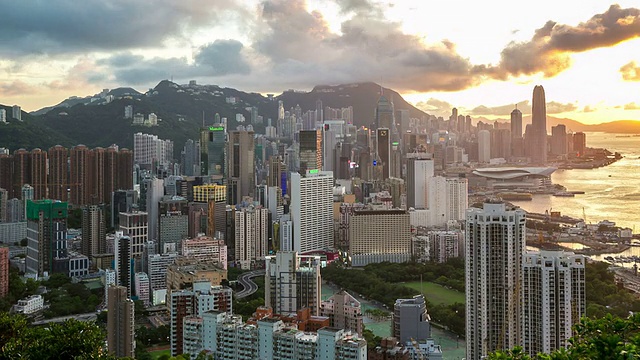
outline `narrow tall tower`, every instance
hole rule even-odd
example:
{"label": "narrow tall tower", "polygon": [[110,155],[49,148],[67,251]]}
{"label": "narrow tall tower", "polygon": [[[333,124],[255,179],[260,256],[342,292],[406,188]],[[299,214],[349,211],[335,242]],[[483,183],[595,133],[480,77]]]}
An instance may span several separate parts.
{"label": "narrow tall tower", "polygon": [[533,162],[542,164],[546,163],[547,157],[547,141],[546,118],[546,104],[544,88],[540,85],[534,86],[532,104],[532,123],[533,137],[531,143],[530,142],[531,148],[532,160]]}

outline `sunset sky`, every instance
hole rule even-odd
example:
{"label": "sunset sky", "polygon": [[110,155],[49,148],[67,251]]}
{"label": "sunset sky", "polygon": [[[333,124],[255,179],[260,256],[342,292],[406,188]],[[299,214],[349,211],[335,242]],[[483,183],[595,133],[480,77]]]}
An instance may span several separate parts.
{"label": "sunset sky", "polygon": [[247,91],[279,93],[286,89],[310,90],[314,85],[372,81],[401,92],[407,100],[435,115],[449,114],[452,105],[473,116],[506,117],[516,102],[527,115],[534,85],[541,84],[545,89],[550,115],[592,123],[626,119],[640,120],[640,8],[638,0],[608,3],[601,0],[473,1],[451,0],[445,1],[289,0],[242,1],[238,0],[42,1],[0,0],[4,13],[0,31],[0,104],[18,104],[29,111],[58,103],[71,95],[88,96],[107,88],[130,86],[142,92],[169,77],[182,84],[193,78],[200,83],[232,87]]}

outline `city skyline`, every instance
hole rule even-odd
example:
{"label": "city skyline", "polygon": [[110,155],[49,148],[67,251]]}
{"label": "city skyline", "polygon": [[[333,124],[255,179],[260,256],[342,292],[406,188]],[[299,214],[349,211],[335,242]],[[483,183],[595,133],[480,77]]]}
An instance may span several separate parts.
{"label": "city skyline", "polygon": [[[640,118],[640,100],[635,96],[640,88],[640,58],[634,56],[640,49],[640,12],[632,1],[618,1],[618,5],[594,1],[561,3],[544,1],[526,6],[498,0],[472,4],[442,3],[348,1],[282,0],[221,2],[213,0],[204,5],[193,0],[179,5],[169,2],[151,8],[144,2],[133,4],[117,1],[97,6],[81,4],[56,4],[55,8],[7,3],[13,10],[13,21],[4,22],[0,28],[8,45],[0,53],[0,72],[5,80],[0,83],[0,102],[7,105],[18,104],[28,111],[52,105],[70,96],[83,96],[95,93],[106,87],[131,86],[141,91],[165,78],[184,83],[190,79],[264,93],[277,93],[290,88],[309,90],[315,85],[370,81],[398,90],[406,99],[432,114],[443,115],[456,106],[461,113],[477,116],[507,118],[516,103],[525,115],[530,113],[530,88],[535,84],[543,84],[550,102],[546,111],[551,116],[571,118],[586,123]],[[65,23],[51,19],[70,17],[78,20]],[[320,53],[331,56],[313,56]]]}

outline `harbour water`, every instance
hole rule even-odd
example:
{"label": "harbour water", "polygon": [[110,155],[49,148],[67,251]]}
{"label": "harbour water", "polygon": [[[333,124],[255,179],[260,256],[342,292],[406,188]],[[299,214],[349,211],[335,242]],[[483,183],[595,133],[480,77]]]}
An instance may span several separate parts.
{"label": "harbour water", "polygon": [[[596,223],[602,220],[608,220],[616,222],[617,226],[633,228],[640,223],[640,138],[626,134],[587,133],[587,146],[595,148],[605,148],[613,152],[619,152],[625,157],[609,166],[595,169],[578,169],[558,170],[551,175],[553,183],[563,185],[570,191],[582,191],[586,192],[572,197],[557,197],[550,195],[534,195],[532,201],[510,201],[514,204],[528,211],[539,213],[547,211],[560,211],[562,214],[577,218],[583,218],[583,213],[586,218],[587,223]],[[635,230],[640,231],[640,227]]]}

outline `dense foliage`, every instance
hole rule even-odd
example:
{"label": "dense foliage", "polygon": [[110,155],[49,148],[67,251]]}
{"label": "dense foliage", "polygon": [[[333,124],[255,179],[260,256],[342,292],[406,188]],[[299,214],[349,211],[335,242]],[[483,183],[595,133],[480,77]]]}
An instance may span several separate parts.
{"label": "dense foliage", "polygon": [[7,313],[0,313],[0,359],[38,359],[42,360],[53,359],[113,359],[113,357],[107,356],[104,351],[104,343],[105,335],[100,328],[93,323],[70,320],[60,323],[52,323],[45,327],[31,327],[23,316],[12,316]]}
{"label": "dense foliage", "polygon": [[585,275],[586,277],[586,286],[585,290],[587,299],[587,305],[586,314],[591,318],[600,318],[604,316],[608,313],[621,317],[629,316],[629,312],[640,312],[640,299],[635,295],[615,282],[614,273],[608,270],[609,266],[607,263],[591,261],[587,262]]}
{"label": "dense foliage", "polygon": [[[433,282],[459,291],[464,292],[464,259],[452,259],[445,263],[417,263],[413,262],[403,263],[386,263],[371,264],[362,269],[346,269],[335,263],[324,268],[322,275],[324,279],[344,288],[355,292],[385,305],[391,310],[397,298],[407,298],[417,295],[416,291],[400,284],[402,282],[420,280]],[[465,306],[461,303],[456,303],[449,305],[430,303],[427,296],[428,311],[433,321],[443,325],[455,333],[461,335],[465,335]]]}
{"label": "dense foliage", "polygon": [[489,359],[496,360],[518,359],[523,360],[537,359],[544,360],[594,359],[606,360],[623,359],[640,359],[640,314],[635,314],[625,319],[608,314],[604,317],[599,319],[583,318],[580,323],[575,326],[575,336],[569,340],[570,344],[568,348],[555,351],[550,354],[539,354],[533,358],[523,352],[522,348],[517,348],[505,351],[500,351],[490,354]]}
{"label": "dense foliage", "polygon": [[9,274],[9,288],[8,295],[0,299],[0,311],[6,312],[10,310],[13,304],[17,303],[18,300],[29,296],[35,294],[39,286],[38,282],[32,279],[22,280],[17,268],[10,267]]}
{"label": "dense foliage", "polygon": [[255,312],[257,307],[265,305],[265,296],[264,277],[257,277],[252,279],[258,286],[258,290],[253,294],[245,298],[241,299],[236,299],[234,296],[233,303],[233,310],[234,314],[242,316],[243,320],[247,320]]}
{"label": "dense foliage", "polygon": [[52,274],[48,280],[42,282],[43,285],[47,287],[48,291],[43,295],[46,302],[50,305],[44,312],[45,318],[50,318],[77,314],[94,312],[99,304],[102,302],[103,289],[89,290],[83,283],[71,283],[70,278],[63,274]]}

